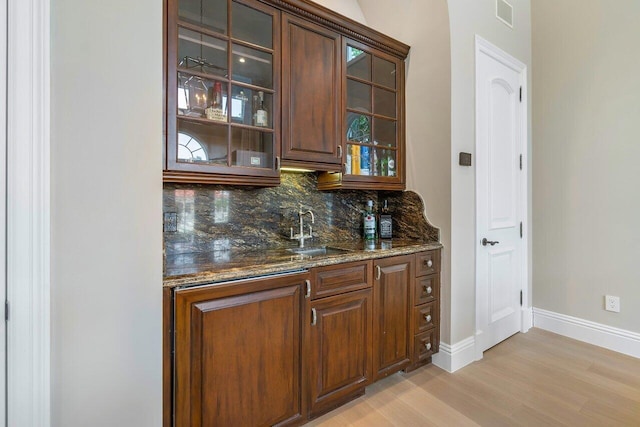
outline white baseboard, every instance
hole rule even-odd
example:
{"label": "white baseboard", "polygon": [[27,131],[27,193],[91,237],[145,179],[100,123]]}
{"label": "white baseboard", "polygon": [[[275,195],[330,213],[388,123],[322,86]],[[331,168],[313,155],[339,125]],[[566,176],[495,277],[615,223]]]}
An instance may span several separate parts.
{"label": "white baseboard", "polygon": [[475,339],[473,335],[452,345],[442,342],[440,344],[439,352],[432,356],[432,360],[433,364],[448,372],[454,372],[471,363],[476,360],[475,353]]}
{"label": "white baseboard", "polygon": [[566,315],[537,308],[533,308],[533,312],[534,326],[546,330],[571,338],[638,358],[640,358],[640,334],[633,332]]}

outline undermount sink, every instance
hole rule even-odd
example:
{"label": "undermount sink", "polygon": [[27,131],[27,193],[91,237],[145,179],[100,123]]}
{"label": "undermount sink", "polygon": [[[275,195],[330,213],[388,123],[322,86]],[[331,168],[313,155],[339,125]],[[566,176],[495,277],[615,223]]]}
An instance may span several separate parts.
{"label": "undermount sink", "polygon": [[342,249],[331,247],[323,246],[321,247],[295,248],[288,249],[289,252],[296,254],[310,257],[324,255],[335,255],[344,254],[350,251]]}

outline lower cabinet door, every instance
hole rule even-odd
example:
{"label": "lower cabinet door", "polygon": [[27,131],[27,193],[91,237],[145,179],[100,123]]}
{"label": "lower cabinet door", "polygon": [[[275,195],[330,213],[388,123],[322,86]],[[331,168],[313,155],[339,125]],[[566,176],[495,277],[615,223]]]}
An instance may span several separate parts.
{"label": "lower cabinet door", "polygon": [[398,256],[375,261],[374,266],[375,281],[374,286],[374,298],[375,302],[374,317],[374,379],[381,378],[403,369],[410,364],[410,322],[412,314],[410,310],[413,274],[413,256]]}
{"label": "lower cabinet door", "polygon": [[[174,390],[175,426],[266,426],[297,423],[306,416],[301,398],[302,393],[301,362],[301,290],[305,278],[293,276],[260,280],[228,289],[213,287],[175,292],[175,377]],[[238,294],[243,286],[257,291]],[[234,294],[224,296],[225,292]]]}
{"label": "lower cabinet door", "polygon": [[310,398],[309,407],[310,417],[315,417],[350,400],[364,392],[364,387],[370,383],[372,370],[371,345],[372,341],[371,318],[372,313],[371,288],[331,297],[324,298],[311,302],[309,311],[306,359],[308,366],[308,390]]}

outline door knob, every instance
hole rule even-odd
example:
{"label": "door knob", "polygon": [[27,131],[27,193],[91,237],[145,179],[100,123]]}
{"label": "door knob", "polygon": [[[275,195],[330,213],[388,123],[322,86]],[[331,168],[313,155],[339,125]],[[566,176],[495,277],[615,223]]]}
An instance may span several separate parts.
{"label": "door knob", "polygon": [[492,246],[499,243],[499,241],[492,241],[488,240],[485,238],[483,238],[481,242],[483,246],[487,246],[487,244],[491,245]]}

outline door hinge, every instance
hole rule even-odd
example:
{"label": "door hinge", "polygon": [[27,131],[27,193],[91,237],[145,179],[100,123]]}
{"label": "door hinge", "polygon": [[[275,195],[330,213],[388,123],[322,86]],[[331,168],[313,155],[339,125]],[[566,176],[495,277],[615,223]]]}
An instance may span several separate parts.
{"label": "door hinge", "polygon": [[519,169],[522,170],[523,168],[523,158],[522,154],[520,154],[519,159]]}
{"label": "door hinge", "polygon": [[523,304],[523,293],[521,289],[520,294],[520,306],[524,305]]}
{"label": "door hinge", "polygon": [[9,319],[9,302],[7,301],[5,301],[5,321],[8,321]]}
{"label": "door hinge", "polygon": [[522,86],[520,86],[519,91],[519,101],[522,102]]}
{"label": "door hinge", "polygon": [[520,222],[520,238],[524,237],[523,236],[523,224],[524,223]]}

